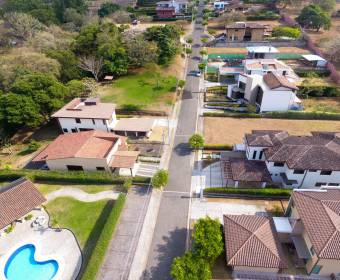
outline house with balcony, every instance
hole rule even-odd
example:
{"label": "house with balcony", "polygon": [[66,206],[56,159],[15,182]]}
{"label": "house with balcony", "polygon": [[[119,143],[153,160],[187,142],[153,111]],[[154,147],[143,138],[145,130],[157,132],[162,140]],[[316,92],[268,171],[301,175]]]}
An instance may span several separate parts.
{"label": "house with balcony", "polygon": [[226,26],[226,41],[229,42],[250,42],[263,41],[265,30],[265,26],[254,22],[236,22]]}
{"label": "house with balcony", "polygon": [[254,130],[244,136],[244,147],[247,159],[251,161],[264,161],[267,169],[271,176],[272,181],[281,185],[286,188],[319,188],[322,186],[340,186],[340,133],[334,132],[311,132],[311,135],[302,136],[290,135],[285,131],[273,130]]}
{"label": "house with balcony", "polygon": [[303,260],[307,273],[316,276],[325,276],[330,277],[331,275],[340,276],[340,252],[339,248],[340,240],[340,188],[326,188],[318,190],[294,190],[290,199],[288,208],[285,215],[288,219],[291,225],[291,241],[294,245],[298,258]]}
{"label": "house with balcony", "polygon": [[115,109],[115,104],[109,103],[103,103],[97,98],[75,98],[51,116],[57,120],[60,128],[63,133],[75,133],[83,131],[95,130],[99,130],[107,132],[112,132],[121,135],[135,138],[144,137],[148,137],[151,135],[155,120],[147,118],[129,118],[117,120]]}
{"label": "house with balcony", "polygon": [[169,18],[173,18],[178,14],[180,14],[187,13],[189,4],[188,1],[184,0],[171,0],[169,1],[161,1],[156,3],[156,13],[158,18],[163,18],[161,19]]}
{"label": "house with balcony", "polygon": [[51,170],[88,171],[105,171],[118,174],[122,176],[135,176],[139,166],[138,159],[139,152],[135,151],[129,151],[127,145],[125,137],[118,136],[114,134],[97,130],[84,131],[73,133],[68,133],[60,135],[31,161],[37,165],[45,167]]}
{"label": "house with balcony", "polygon": [[243,99],[248,103],[256,106],[258,112],[283,111],[294,110],[298,110],[302,108],[301,101],[296,95],[298,89],[295,84],[289,81],[288,78],[277,73],[273,72],[269,72],[263,75],[250,72],[253,74],[240,74],[238,80],[238,84],[234,86],[230,86],[228,90],[227,96],[234,99]]}

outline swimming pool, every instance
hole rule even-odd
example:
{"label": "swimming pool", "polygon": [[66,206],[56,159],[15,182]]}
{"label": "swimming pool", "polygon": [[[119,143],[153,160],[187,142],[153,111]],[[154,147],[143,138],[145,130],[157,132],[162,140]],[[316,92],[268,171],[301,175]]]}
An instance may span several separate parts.
{"label": "swimming pool", "polygon": [[5,275],[7,280],[51,280],[56,274],[59,268],[57,261],[51,260],[40,262],[36,261],[34,255],[36,250],[35,246],[31,244],[27,244],[19,248],[11,255],[6,264],[5,269]]}

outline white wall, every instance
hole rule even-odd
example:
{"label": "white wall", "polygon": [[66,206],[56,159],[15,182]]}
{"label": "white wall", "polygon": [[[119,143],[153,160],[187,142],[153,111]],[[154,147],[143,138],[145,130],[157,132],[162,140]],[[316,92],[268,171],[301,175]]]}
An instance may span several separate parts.
{"label": "white wall", "polygon": [[[261,151],[263,151],[264,147],[254,147],[248,146],[247,149],[248,150],[247,155],[248,160],[264,160],[265,158],[264,152],[262,153],[262,157],[260,158]],[[256,156],[254,159],[253,157],[255,151],[256,152]]]}
{"label": "white wall", "polygon": [[260,110],[261,112],[272,111],[285,111],[289,110],[291,102],[293,98],[293,92],[291,91],[282,91],[276,90],[274,91],[264,91],[261,105]]}
{"label": "white wall", "polygon": [[96,167],[103,167],[108,171],[110,170],[109,169],[105,159],[85,158],[67,158],[63,159],[47,160],[46,163],[48,166],[50,170],[68,170],[66,165],[71,165],[82,166],[85,171],[97,171]]}

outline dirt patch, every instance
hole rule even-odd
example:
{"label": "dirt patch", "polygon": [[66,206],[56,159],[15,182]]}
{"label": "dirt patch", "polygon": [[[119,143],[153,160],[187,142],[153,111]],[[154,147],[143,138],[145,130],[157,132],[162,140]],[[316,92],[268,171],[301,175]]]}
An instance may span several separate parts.
{"label": "dirt patch", "polygon": [[276,49],[278,49],[280,53],[289,53],[304,54],[308,54],[311,52],[306,49],[298,47],[279,47]]}
{"label": "dirt patch", "polygon": [[263,130],[268,129],[285,130],[294,135],[307,135],[312,131],[340,131],[340,122],[336,121],[308,120],[294,120],[272,119],[252,119],[242,118],[244,119],[230,118],[206,117],[204,120],[204,135],[206,144],[234,144],[243,142],[244,133],[249,133],[253,130]]}
{"label": "dirt patch", "polygon": [[247,49],[243,47],[233,48],[224,48],[221,47],[217,48],[207,48],[208,55],[209,54],[225,54],[223,53],[232,54],[247,54]]}

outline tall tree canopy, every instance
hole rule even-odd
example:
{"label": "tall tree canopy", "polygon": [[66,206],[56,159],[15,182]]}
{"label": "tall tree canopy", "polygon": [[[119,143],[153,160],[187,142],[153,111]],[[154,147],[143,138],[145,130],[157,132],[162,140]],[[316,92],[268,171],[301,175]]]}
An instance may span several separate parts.
{"label": "tall tree canopy", "polygon": [[296,19],[298,23],[302,26],[306,28],[310,28],[315,29],[318,31],[323,27],[325,29],[329,29],[331,25],[331,18],[329,14],[325,11],[318,5],[311,4],[303,8],[300,14]]}

